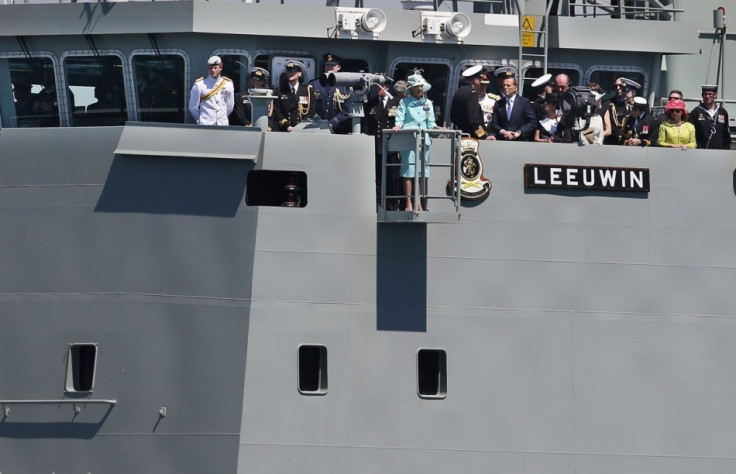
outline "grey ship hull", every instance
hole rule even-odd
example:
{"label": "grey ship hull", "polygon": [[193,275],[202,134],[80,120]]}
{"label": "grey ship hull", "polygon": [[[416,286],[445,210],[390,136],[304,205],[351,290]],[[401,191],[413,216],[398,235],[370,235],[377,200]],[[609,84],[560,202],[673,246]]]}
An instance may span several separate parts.
{"label": "grey ship hull", "polygon": [[[243,55],[250,67],[259,56],[319,57],[327,51],[353,58],[358,50],[374,73],[413,63],[447,66],[447,108],[463,67],[477,63],[493,68],[517,58],[520,32],[503,18],[471,14],[474,28],[463,44],[434,44],[412,34],[418,25],[418,12],[395,11],[378,39],[325,38],[325,26],[336,21],[333,8],[184,1],[0,6],[0,106],[4,128],[0,132],[0,473],[412,473],[419,472],[587,474],[736,473],[736,380],[733,375],[736,362],[736,157],[735,152],[481,142],[480,153],[493,188],[487,200],[462,203],[460,223],[380,223],[375,203],[372,137],[265,133],[250,130],[199,128],[189,125],[152,125],[135,139],[123,140],[137,126],[73,128],[74,111],[61,105],[61,128],[9,128],[7,110],[14,109],[8,62],[30,56],[53,59],[62,102],[74,103],[64,87],[64,57],[118,55],[124,73],[129,121],[142,119],[132,67],[136,55],[175,54],[186,64],[181,82],[190,85],[212,53]],[[550,67],[575,72],[580,83],[620,70],[642,75],[652,104],[674,87],[682,89],[692,110],[709,56],[712,2],[675,2],[684,11],[674,23],[559,16],[550,20]],[[632,193],[524,188],[524,163],[648,168],[651,192]],[[302,208],[245,205],[249,172],[263,170],[301,171],[307,175],[309,204]],[[446,352],[446,397],[418,396],[417,353],[422,348]],[[328,385],[322,394],[299,392],[298,349],[305,344],[326,348]],[[93,391],[68,391],[69,344],[96,344],[97,356]],[[303,21],[285,36],[273,36],[286,10]],[[426,219],[455,212],[447,201],[432,201]],[[443,194],[447,175],[434,169],[429,189]],[[436,139],[432,159],[446,157],[447,142]],[[151,147],[151,153],[130,154],[130,148]],[[545,3],[528,0],[530,10]]]}
{"label": "grey ship hull", "polygon": [[[371,180],[357,179],[372,174],[371,138],[322,135],[264,136],[255,161],[114,155],[122,128],[3,131],[0,140],[3,250],[1,280],[0,386],[3,400],[61,400],[68,343],[96,342],[100,348],[93,399],[116,399],[116,405],[81,405],[79,415],[68,405],[13,405],[0,423],[0,466],[3,472],[490,472],[600,473],[731,472],[736,468],[732,409],[736,294],[734,156],[731,152],[677,152],[673,150],[492,143],[480,147],[494,188],[485,203],[463,206],[461,224],[377,224]],[[525,162],[650,168],[651,193],[631,194],[525,190],[522,169]],[[309,177],[309,205],[304,208],[252,207],[242,203],[247,172],[259,169],[303,169]],[[324,344],[329,354],[329,389],[324,396],[304,396],[297,389],[297,349],[300,344]],[[416,351],[423,347],[447,351],[447,398],[427,400],[416,396]],[[285,153],[293,149],[320,150],[320,155]],[[444,177],[435,175],[429,187],[442,188]],[[364,145],[344,154],[348,142]]]}

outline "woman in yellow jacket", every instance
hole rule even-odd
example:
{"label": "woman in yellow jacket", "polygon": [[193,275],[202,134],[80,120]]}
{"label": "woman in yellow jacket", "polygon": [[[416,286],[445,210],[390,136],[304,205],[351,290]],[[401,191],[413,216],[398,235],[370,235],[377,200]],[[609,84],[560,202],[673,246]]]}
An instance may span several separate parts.
{"label": "woman in yellow jacket", "polygon": [[669,102],[665,108],[665,112],[670,118],[661,124],[659,130],[658,142],[659,146],[666,147],[680,148],[684,151],[688,148],[696,148],[695,128],[691,123],[685,120],[687,118],[688,112],[683,101],[678,99],[674,99]]}

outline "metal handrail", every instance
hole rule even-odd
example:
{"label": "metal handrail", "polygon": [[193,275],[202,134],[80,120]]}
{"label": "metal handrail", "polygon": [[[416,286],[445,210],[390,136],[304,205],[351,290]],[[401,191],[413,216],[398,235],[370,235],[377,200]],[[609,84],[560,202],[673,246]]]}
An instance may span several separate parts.
{"label": "metal handrail", "polygon": [[78,405],[95,404],[106,404],[114,407],[117,403],[117,399],[68,399],[46,400],[25,400],[19,399],[17,400],[0,400],[0,405],[2,405],[2,414],[6,419],[10,414],[10,405],[50,405],[69,404],[73,405],[74,414],[79,414],[82,408]]}
{"label": "metal handrail", "polygon": [[[407,198],[403,194],[398,196],[386,194],[387,169],[391,167],[400,167],[400,163],[388,163],[388,139],[394,134],[415,134],[415,173],[411,199],[415,210],[417,206],[421,199],[445,199],[453,201],[455,212],[459,212],[460,202],[460,188],[457,184],[460,179],[460,168],[457,164],[457,160],[460,155],[460,139],[462,132],[457,130],[441,129],[403,129],[395,131],[388,129],[383,129],[382,156],[381,208],[386,209],[386,200],[390,198]],[[427,178],[425,174],[425,166],[431,168],[451,168],[451,174],[453,181],[453,192],[450,196],[429,194],[427,188]],[[449,137],[451,141],[452,154],[450,163],[425,163],[427,148],[427,137]],[[424,183],[424,187],[419,186],[420,180]]]}
{"label": "metal handrail", "polygon": [[102,404],[117,405],[117,399],[60,399],[58,400],[0,400],[0,405],[39,404]]}

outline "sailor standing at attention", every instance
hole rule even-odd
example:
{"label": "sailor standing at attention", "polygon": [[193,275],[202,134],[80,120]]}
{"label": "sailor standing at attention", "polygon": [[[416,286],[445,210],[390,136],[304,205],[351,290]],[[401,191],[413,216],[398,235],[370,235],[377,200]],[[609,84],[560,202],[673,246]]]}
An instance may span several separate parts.
{"label": "sailor standing at attention", "polygon": [[701,88],[703,101],[691,112],[689,120],[694,126],[696,134],[697,148],[708,149],[731,149],[731,138],[728,112],[716,102],[717,94],[717,85],[703,85]]}
{"label": "sailor standing at attention", "polygon": [[221,75],[223,67],[220,56],[213,56],[208,59],[207,65],[208,73],[207,77],[201,77],[196,80],[191,91],[189,105],[189,110],[196,123],[202,125],[208,125],[229,126],[228,117],[232,112],[234,107],[234,89],[231,79]]}

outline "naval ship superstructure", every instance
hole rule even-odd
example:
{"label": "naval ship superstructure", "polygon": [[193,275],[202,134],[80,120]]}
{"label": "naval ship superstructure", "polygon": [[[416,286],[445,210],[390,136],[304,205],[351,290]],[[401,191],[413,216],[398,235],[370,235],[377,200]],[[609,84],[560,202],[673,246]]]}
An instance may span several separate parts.
{"label": "naval ship superstructure", "polygon": [[[728,110],[733,91],[727,82],[734,45],[714,1],[500,1],[384,7],[316,5],[199,1],[8,3],[0,5],[0,463],[1,473],[546,473],[730,473],[736,471],[736,290],[736,155],[731,151],[481,141],[478,151],[493,189],[480,201],[452,197],[453,135],[433,139],[433,169],[427,188],[430,212],[389,211],[376,204],[373,136],[332,134],[318,123],[294,133],[268,132],[261,128],[195,126],[185,110],[190,86],[213,54],[223,57],[226,75],[242,90],[250,66],[265,67],[275,81],[286,60],[301,60],[315,79],[324,52],[341,55],[344,71],[396,75],[421,67],[431,84],[440,123],[450,126],[447,110],[466,66],[516,66],[530,95],[530,80],[546,73],[567,72],[575,85],[599,82],[607,90],[620,75],[640,82],[651,105],[677,87],[694,107],[703,82],[719,82]],[[23,108],[23,92],[49,99],[45,107]],[[598,176],[601,186],[577,186]]]}

